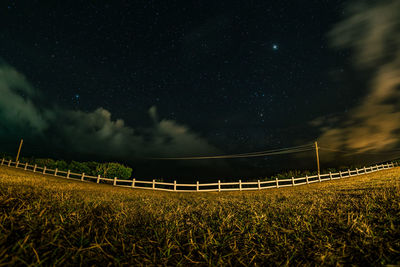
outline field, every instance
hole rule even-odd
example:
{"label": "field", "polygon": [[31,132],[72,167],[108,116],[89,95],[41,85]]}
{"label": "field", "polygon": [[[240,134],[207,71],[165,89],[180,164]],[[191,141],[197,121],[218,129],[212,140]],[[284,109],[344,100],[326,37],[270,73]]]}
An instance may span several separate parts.
{"label": "field", "polygon": [[400,263],[400,168],[396,168],[351,178],[296,187],[249,192],[201,193],[174,193],[116,188],[109,185],[82,182],[41,175],[0,166],[0,265],[126,265],[186,265],[190,264],[213,265],[329,265],[355,264],[382,265]]}

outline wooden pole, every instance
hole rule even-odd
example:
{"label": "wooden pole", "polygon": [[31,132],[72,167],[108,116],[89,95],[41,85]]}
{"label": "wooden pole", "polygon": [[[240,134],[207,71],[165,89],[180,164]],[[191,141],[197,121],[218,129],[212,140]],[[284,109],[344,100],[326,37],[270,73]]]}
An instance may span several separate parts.
{"label": "wooden pole", "polygon": [[23,139],[21,139],[19,147],[16,158],[16,162],[18,162],[19,157],[23,142]]}
{"label": "wooden pole", "polygon": [[317,141],[315,141],[315,145],[316,155],[317,164],[318,176],[320,173],[320,169],[319,156],[318,149],[318,145]]}

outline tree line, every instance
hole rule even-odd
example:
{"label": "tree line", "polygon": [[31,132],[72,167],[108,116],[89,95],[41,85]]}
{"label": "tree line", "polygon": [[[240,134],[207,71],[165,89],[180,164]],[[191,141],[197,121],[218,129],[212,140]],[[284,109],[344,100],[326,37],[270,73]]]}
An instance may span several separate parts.
{"label": "tree line", "polygon": [[[92,161],[81,162],[73,160],[69,162],[62,160],[57,160],[49,158],[45,158],[21,157],[20,162],[28,163],[30,165],[36,165],[40,167],[45,167],[52,169],[57,169],[61,171],[66,171],[70,170],[71,172],[80,173],[84,173],[91,176],[95,176],[99,175],[102,177],[108,177],[110,178],[117,177],[120,179],[130,179],[132,176],[132,168],[116,162],[109,162],[103,163]],[[15,160],[15,158],[8,155],[3,154],[2,157],[8,160]]]}

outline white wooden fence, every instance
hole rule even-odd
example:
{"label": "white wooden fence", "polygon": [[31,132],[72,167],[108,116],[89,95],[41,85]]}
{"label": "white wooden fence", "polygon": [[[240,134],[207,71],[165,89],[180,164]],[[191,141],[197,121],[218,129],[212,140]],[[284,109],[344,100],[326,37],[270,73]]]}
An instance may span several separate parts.
{"label": "white wooden fence", "polygon": [[2,158],[1,165],[23,169],[26,171],[31,171],[54,176],[83,181],[91,181],[99,183],[102,181],[112,182],[114,186],[133,188],[176,192],[210,192],[233,191],[258,190],[302,185],[356,176],[386,169],[391,169],[399,164],[392,162],[353,170],[341,171],[334,173],[323,174],[296,178],[268,180],[269,181],[243,182],[240,180],[237,182],[227,182],[221,183],[219,179],[217,183],[206,183],[200,184],[197,180],[197,184],[177,184],[175,180],[173,183],[150,181],[139,181],[134,178],[130,180],[117,179],[117,177],[111,178],[106,178],[99,176],[91,176],[84,173],[79,174],[69,171],[61,171],[57,169],[50,169],[45,167],[40,167],[36,165],[30,165],[27,163],[15,162]]}

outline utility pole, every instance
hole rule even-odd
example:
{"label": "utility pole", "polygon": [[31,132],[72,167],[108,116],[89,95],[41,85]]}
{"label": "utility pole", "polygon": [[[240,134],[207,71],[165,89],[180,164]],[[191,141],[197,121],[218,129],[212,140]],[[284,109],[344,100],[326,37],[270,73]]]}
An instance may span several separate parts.
{"label": "utility pole", "polygon": [[316,157],[317,162],[318,174],[319,176],[320,172],[320,166],[319,159],[318,148],[318,144],[316,140],[315,142]]}
{"label": "utility pole", "polygon": [[21,139],[18,151],[16,158],[16,162],[18,162],[19,157],[23,142],[23,139]]}

